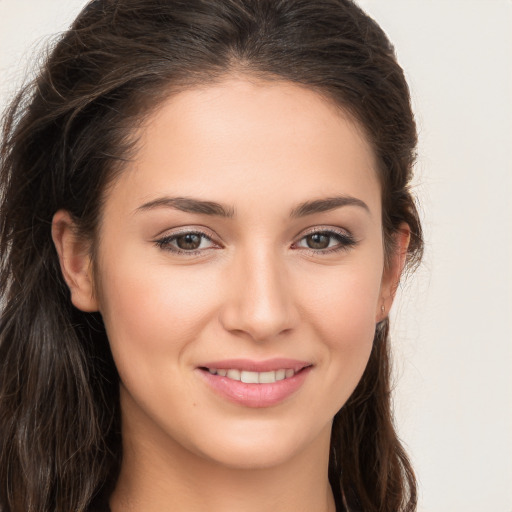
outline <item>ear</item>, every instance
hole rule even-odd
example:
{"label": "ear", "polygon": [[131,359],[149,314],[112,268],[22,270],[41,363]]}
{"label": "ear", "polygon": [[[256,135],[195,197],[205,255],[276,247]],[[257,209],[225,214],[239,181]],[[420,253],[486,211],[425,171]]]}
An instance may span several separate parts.
{"label": "ear", "polygon": [[396,233],[393,234],[394,241],[392,254],[389,255],[387,264],[384,270],[381,285],[379,302],[377,306],[376,319],[376,324],[387,317],[392,305],[406,261],[407,251],[410,240],[410,226],[406,223],[402,223],[399,227]]}
{"label": "ear", "polygon": [[60,209],[53,217],[52,226],[52,236],[59,258],[61,270],[64,278],[71,292],[71,300],[74,306],[83,311],[88,312],[93,312],[98,311],[98,306],[94,291],[94,285],[90,252],[90,243],[77,236],[76,226],[69,212]]}

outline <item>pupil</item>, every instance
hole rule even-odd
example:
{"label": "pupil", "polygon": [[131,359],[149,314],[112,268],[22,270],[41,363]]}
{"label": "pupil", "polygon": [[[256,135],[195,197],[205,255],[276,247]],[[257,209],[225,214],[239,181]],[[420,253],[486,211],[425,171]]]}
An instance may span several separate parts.
{"label": "pupil", "polygon": [[177,238],[177,244],[180,249],[188,250],[192,250],[197,249],[200,245],[201,241],[201,237],[196,234],[187,234],[181,236]]}
{"label": "pupil", "polygon": [[308,238],[308,244],[310,248],[319,249],[323,249],[328,247],[329,245],[329,236],[324,234],[318,233],[314,233],[316,234],[309,235]]}

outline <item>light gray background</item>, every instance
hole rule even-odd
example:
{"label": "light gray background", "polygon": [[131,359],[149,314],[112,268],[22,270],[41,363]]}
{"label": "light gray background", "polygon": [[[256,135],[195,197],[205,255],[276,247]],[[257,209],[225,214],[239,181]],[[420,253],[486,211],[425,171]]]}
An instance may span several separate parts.
{"label": "light gray background", "polygon": [[[359,0],[359,4],[379,22],[391,38],[410,82],[420,135],[419,157],[415,187],[421,201],[427,244],[424,266],[403,285],[400,300],[394,309],[395,322],[394,335],[396,382],[396,412],[399,431],[411,454],[420,484],[420,512],[512,512],[512,93],[512,2],[508,0]],[[67,27],[85,0],[0,0],[0,107],[29,71],[28,63],[48,37]]]}

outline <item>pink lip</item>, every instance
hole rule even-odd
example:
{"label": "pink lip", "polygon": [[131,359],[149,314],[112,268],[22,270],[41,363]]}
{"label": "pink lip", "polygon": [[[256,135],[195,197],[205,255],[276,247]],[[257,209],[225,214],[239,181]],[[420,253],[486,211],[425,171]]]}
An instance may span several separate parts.
{"label": "pink lip", "polygon": [[[238,359],[214,362],[202,365],[196,369],[209,387],[220,396],[234,403],[251,408],[263,408],[279,404],[298,390],[304,382],[312,367],[311,363],[288,359],[275,359],[259,362]],[[213,374],[204,369],[205,367],[219,369],[236,369],[262,372],[286,368],[290,368],[297,372],[294,376],[273,383],[261,384],[250,384]]]}

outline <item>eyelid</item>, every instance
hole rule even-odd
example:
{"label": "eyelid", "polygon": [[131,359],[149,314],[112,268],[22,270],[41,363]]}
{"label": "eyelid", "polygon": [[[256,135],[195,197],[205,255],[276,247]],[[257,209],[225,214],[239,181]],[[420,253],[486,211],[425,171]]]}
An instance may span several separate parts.
{"label": "eyelid", "polygon": [[167,228],[157,233],[154,237],[154,239],[167,237],[178,236],[182,234],[195,233],[202,234],[208,238],[212,239],[219,238],[213,231],[205,226],[201,225],[186,225],[178,226],[171,228]]}
{"label": "eyelid", "polygon": [[319,225],[321,226],[314,226],[310,228],[307,228],[300,234],[300,238],[312,234],[320,232],[333,232],[341,235],[352,236],[350,232],[346,229],[334,226],[327,225],[325,226]]}
{"label": "eyelid", "polygon": [[313,254],[325,255],[338,252],[339,251],[347,250],[357,245],[358,241],[348,230],[341,228],[330,226],[316,226],[302,233],[292,245],[296,245],[301,241],[307,237],[314,234],[319,233],[325,234],[329,236],[338,238],[339,243],[336,246],[323,249],[316,249],[304,247],[298,247],[300,249]]}
{"label": "eyelid", "polygon": [[[218,237],[212,236],[204,227],[189,226],[185,226],[174,230],[164,230],[161,234],[157,235],[153,241],[160,248],[174,254],[184,254],[190,256],[197,255],[203,253],[207,250],[222,247],[221,243],[215,240]],[[202,239],[206,239],[212,243],[211,247],[199,249],[185,250],[172,246],[171,242],[175,240],[181,236],[188,235],[188,234],[200,236]]]}
{"label": "eyelid", "polygon": [[[301,233],[301,234],[292,245],[293,248],[308,252],[314,254],[324,255],[334,253],[343,250],[347,250],[359,243],[350,232],[345,229],[331,226],[316,226]],[[211,249],[223,248],[222,244],[216,241],[214,236],[210,235],[203,227],[199,228],[194,226],[185,226],[170,232],[163,231],[164,235],[158,235],[154,242],[158,246],[162,249],[175,254],[182,254],[192,256],[201,254]],[[305,247],[298,247],[298,244],[307,237],[316,233],[320,233],[338,240],[338,244],[332,247],[328,247],[323,249],[317,249]],[[197,235],[213,244],[210,247],[187,250],[172,246],[171,242],[184,235]]]}

